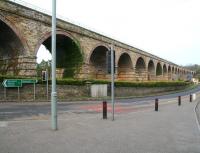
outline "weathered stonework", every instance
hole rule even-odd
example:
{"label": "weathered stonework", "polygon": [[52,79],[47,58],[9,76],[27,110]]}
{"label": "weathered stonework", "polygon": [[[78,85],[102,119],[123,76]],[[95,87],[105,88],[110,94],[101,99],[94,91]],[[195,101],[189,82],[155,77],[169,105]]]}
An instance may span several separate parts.
{"label": "weathered stonework", "polygon": [[[16,88],[6,88],[6,91],[1,85],[0,88],[0,102],[13,101],[23,102],[34,101],[38,102],[45,101],[50,101],[51,97],[51,85],[49,85],[48,98],[47,100],[47,92],[46,85],[44,84],[36,84],[35,100],[34,97],[34,88],[32,84],[25,84],[27,85],[23,85],[23,87],[19,89],[19,96],[18,93],[18,89]],[[118,97],[128,97],[133,96],[137,97],[138,96],[157,95],[165,93],[165,94],[170,92],[171,91],[177,91],[182,90],[188,86],[182,86],[180,87],[155,87],[151,88],[143,87],[116,87],[115,90],[115,96]],[[75,100],[89,99],[91,98],[91,94],[90,85],[79,86],[71,85],[57,85],[57,99],[58,101]],[[108,91],[108,95],[110,95],[110,91]]]}
{"label": "weathered stonework", "polygon": [[[75,77],[82,79],[107,79],[111,76],[106,72],[105,65],[106,65],[102,49],[100,51],[99,57],[95,54],[96,60],[102,58],[103,63],[99,64],[100,68],[91,63],[91,57],[95,49],[102,46],[108,50],[111,44],[114,44],[115,55],[116,79],[119,80],[146,81],[152,80],[157,81],[177,80],[179,79],[186,80],[188,74],[194,74],[194,72],[185,69],[173,63],[136,48],[94,32],[62,20],[57,19],[57,35],[62,35],[69,38],[78,45],[83,58],[82,66],[76,71]],[[13,50],[17,50],[20,45],[22,49],[16,53],[16,55],[5,57],[4,53],[0,59],[0,72],[8,74],[22,76],[36,76],[36,54],[41,44],[51,36],[51,18],[50,16],[26,7],[7,1],[0,1],[0,26],[4,26],[7,25],[8,30],[4,29],[5,33],[13,34],[20,43],[12,43]],[[157,75],[157,63],[161,63],[161,74]],[[6,52],[4,47],[0,45],[0,52]],[[150,61],[153,61],[151,66],[149,66]],[[143,59],[143,63],[137,61]],[[126,63],[127,59],[131,62]],[[124,55],[124,59],[120,58]]]}

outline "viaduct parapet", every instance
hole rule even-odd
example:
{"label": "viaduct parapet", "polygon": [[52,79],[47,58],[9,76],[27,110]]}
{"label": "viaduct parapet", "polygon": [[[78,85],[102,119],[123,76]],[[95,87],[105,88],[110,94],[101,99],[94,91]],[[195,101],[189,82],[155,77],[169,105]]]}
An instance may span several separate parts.
{"label": "viaduct parapet", "polygon": [[[73,77],[83,79],[108,79],[110,77],[106,70],[106,54],[111,44],[114,44],[114,49],[116,52],[115,65],[116,71],[116,80],[146,81],[151,80],[157,81],[164,80],[186,80],[190,76],[194,75],[195,72],[191,71],[166,60],[131,46],[84,28],[57,18],[57,68],[62,71],[63,77]],[[32,77],[36,76],[36,56],[40,46],[43,44],[48,50],[51,50],[51,16],[24,6],[8,1],[0,1],[0,73],[4,75],[7,74],[21,76],[28,76]]]}

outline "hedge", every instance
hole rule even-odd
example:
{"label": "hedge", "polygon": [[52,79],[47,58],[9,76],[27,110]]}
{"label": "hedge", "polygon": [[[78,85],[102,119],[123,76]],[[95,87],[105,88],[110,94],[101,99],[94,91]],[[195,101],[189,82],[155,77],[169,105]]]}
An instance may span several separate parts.
{"label": "hedge", "polygon": [[[163,82],[130,82],[120,81],[116,81],[115,84],[116,87],[166,87],[183,86],[187,86],[191,84],[190,82],[177,81]],[[56,81],[58,83],[56,84],[63,85],[78,85],[95,84],[110,84],[111,82],[107,80],[83,80],[67,79],[60,79]]]}
{"label": "hedge", "polygon": [[[192,84],[189,82],[180,81],[160,82],[136,82],[120,81],[116,81],[115,84],[116,87],[167,87],[182,86],[186,86]],[[56,82],[59,85],[77,85],[79,86],[89,84],[110,84],[110,81],[106,80],[82,80],[67,78],[63,79],[57,79]],[[30,79],[32,78],[22,77],[4,76],[0,76],[0,80],[2,83],[4,79]],[[43,82],[40,77],[38,80],[39,85],[40,84],[44,84],[47,82]],[[49,80],[49,84],[51,84],[51,80]],[[37,78],[33,78],[31,79],[35,79]]]}

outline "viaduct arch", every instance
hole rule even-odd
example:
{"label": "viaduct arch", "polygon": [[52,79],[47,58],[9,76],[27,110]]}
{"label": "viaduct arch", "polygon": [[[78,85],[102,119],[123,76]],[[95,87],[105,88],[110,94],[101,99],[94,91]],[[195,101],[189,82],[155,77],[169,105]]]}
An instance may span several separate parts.
{"label": "viaduct arch", "polygon": [[[111,77],[106,70],[106,55],[110,45],[114,43],[114,48],[116,56],[115,59],[116,79],[119,80],[146,81],[155,80],[153,81],[166,80],[177,80],[179,79],[186,80],[188,75],[194,75],[194,72],[186,69],[171,62],[134,47],[130,46],[118,41],[84,28],[68,22],[62,19],[57,19],[57,68],[63,69],[63,73],[62,77],[71,77],[83,79],[107,79]],[[0,1],[0,38],[1,42],[0,47],[0,74],[5,74],[21,76],[30,76],[28,77],[36,76],[36,55],[41,43],[49,50],[51,49],[51,17],[47,14],[41,12],[9,1]]]}

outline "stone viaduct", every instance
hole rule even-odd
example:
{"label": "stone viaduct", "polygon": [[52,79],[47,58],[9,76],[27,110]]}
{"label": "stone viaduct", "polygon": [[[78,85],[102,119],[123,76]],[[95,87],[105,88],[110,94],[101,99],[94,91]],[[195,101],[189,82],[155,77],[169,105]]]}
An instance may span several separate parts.
{"label": "stone viaduct", "polygon": [[[117,80],[147,81],[150,80],[158,81],[163,80],[179,80],[177,79],[185,80],[190,74],[190,76],[194,74],[194,72],[151,54],[107,37],[92,31],[68,22],[61,19],[57,19],[57,68],[62,69],[64,77],[70,77],[72,76],[76,78],[87,79],[108,79],[110,77],[106,70],[106,54],[111,44],[114,44],[114,48],[116,56],[115,61],[116,70],[115,74]],[[39,47],[43,44],[47,49],[51,50],[51,16],[41,12],[10,1],[0,1],[0,73],[4,75],[7,74],[11,75],[35,77],[36,75],[36,57]]]}

